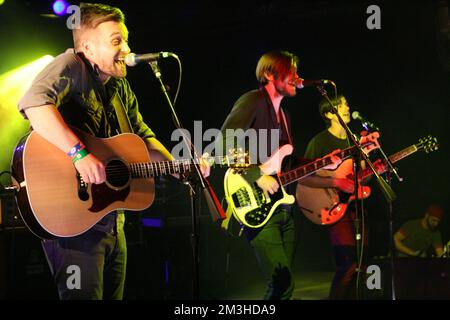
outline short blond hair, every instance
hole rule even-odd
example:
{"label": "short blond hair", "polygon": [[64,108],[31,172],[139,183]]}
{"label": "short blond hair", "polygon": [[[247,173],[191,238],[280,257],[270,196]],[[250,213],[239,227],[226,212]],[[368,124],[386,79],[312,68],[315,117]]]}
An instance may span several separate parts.
{"label": "short blond hair", "polygon": [[72,29],[73,39],[75,49],[80,49],[82,36],[86,30],[94,29],[101,23],[109,21],[113,21],[121,23],[125,23],[125,17],[122,11],[118,8],[103,4],[91,3],[80,3],[80,28],[76,28]]}

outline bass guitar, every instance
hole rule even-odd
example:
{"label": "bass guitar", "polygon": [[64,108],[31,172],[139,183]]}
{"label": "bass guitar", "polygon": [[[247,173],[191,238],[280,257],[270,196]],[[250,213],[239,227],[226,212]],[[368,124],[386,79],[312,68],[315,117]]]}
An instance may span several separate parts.
{"label": "bass guitar", "polygon": [[[325,157],[294,169],[284,173],[280,173],[282,161],[284,157],[291,154],[293,150],[292,145],[286,144],[276,151],[260,168],[264,174],[272,174],[277,172],[276,178],[280,186],[279,190],[275,194],[271,195],[265,192],[258,186],[256,182],[250,183],[245,178],[245,172],[228,169],[224,178],[224,188],[225,198],[228,204],[227,213],[234,216],[239,223],[247,227],[254,228],[259,228],[266,224],[275,211],[277,207],[283,204],[291,204],[295,202],[295,197],[289,194],[285,191],[284,186],[297,181],[333,163],[330,156]],[[355,147],[350,147],[339,152],[335,155],[343,160],[350,157]]]}

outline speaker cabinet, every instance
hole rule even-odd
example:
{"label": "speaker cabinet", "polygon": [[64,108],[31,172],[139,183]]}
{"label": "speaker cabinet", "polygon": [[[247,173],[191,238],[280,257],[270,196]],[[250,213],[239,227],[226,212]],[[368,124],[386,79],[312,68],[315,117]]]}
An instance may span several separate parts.
{"label": "speaker cabinet", "polygon": [[39,239],[24,228],[3,230],[0,234],[0,297],[4,299],[58,299],[56,287],[51,276],[49,268]]}

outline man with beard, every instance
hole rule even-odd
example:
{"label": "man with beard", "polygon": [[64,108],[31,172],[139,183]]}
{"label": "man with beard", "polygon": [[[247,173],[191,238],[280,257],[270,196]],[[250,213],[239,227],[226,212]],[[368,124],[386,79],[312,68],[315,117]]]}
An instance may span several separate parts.
{"label": "man with beard", "polygon": [[[262,165],[266,160],[264,156],[271,156],[275,153],[277,148],[288,144],[292,145],[291,123],[289,115],[281,104],[285,97],[294,97],[297,93],[297,88],[302,87],[302,80],[297,73],[299,58],[289,51],[269,51],[261,56],[256,66],[256,77],[259,83],[259,88],[245,93],[237,100],[222,126],[222,132],[224,140],[222,146],[226,149],[237,146],[249,151],[251,160]],[[295,250],[295,229],[292,211],[292,205],[284,204],[278,206],[266,224],[259,228],[245,228],[244,232],[256,256],[267,283],[264,299],[271,300],[287,300],[291,298],[294,288],[294,281],[292,269]],[[264,193],[272,195],[280,191],[280,184],[276,177],[264,174],[258,168],[246,172],[245,179],[250,183],[256,183]],[[285,172],[294,167],[304,159],[297,159],[291,155],[286,157],[281,166],[281,172]],[[238,129],[250,133],[254,131],[256,140],[248,139],[239,139],[233,135]],[[333,154],[330,169],[334,169],[342,161]],[[295,192],[290,184],[286,191],[289,195]]]}
{"label": "man with beard", "polygon": [[412,220],[404,223],[394,236],[395,245],[398,252],[398,257],[426,257],[429,255],[430,249],[433,249],[433,255],[440,258],[444,252],[440,233],[437,228],[443,216],[443,210],[439,205],[433,204],[426,209],[424,217],[421,219]]}

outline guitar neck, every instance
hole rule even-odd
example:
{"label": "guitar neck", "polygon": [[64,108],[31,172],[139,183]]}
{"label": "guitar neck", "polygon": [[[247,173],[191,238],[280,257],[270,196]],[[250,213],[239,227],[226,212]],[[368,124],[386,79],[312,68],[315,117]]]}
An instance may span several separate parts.
{"label": "guitar neck", "polygon": [[[311,174],[333,163],[330,156],[320,159],[305,165],[284,173],[279,176],[281,182],[283,186],[287,185]],[[350,157],[354,151],[355,147],[353,146],[338,152],[336,156],[344,160]]]}
{"label": "guitar neck", "polygon": [[138,163],[132,163],[128,166],[131,173],[132,178],[147,178],[171,174],[180,174],[192,171],[193,167],[191,160],[187,160],[167,161],[154,162]]}
{"label": "guitar neck", "polygon": [[[395,163],[412,154],[418,151],[420,149],[414,144],[388,157],[388,159],[392,162],[390,163]],[[371,169],[367,168],[363,170],[363,174],[362,175],[363,179],[370,177],[373,173]],[[387,171],[386,170],[387,169],[381,170],[378,172],[378,174],[382,174]]]}
{"label": "guitar neck", "polygon": [[391,162],[394,163],[416,152],[419,150],[417,146],[414,144],[388,157]]}
{"label": "guitar neck", "polygon": [[[129,164],[129,168],[132,178],[146,178],[165,175],[174,174],[182,174],[191,172],[195,170],[194,162],[190,159],[181,159],[183,160],[162,161],[156,162],[134,163]],[[227,167],[232,165],[231,159],[227,156],[223,157],[212,157],[205,159],[210,165],[212,167],[216,166],[221,167]],[[199,164],[199,158],[195,159],[195,163]]]}

